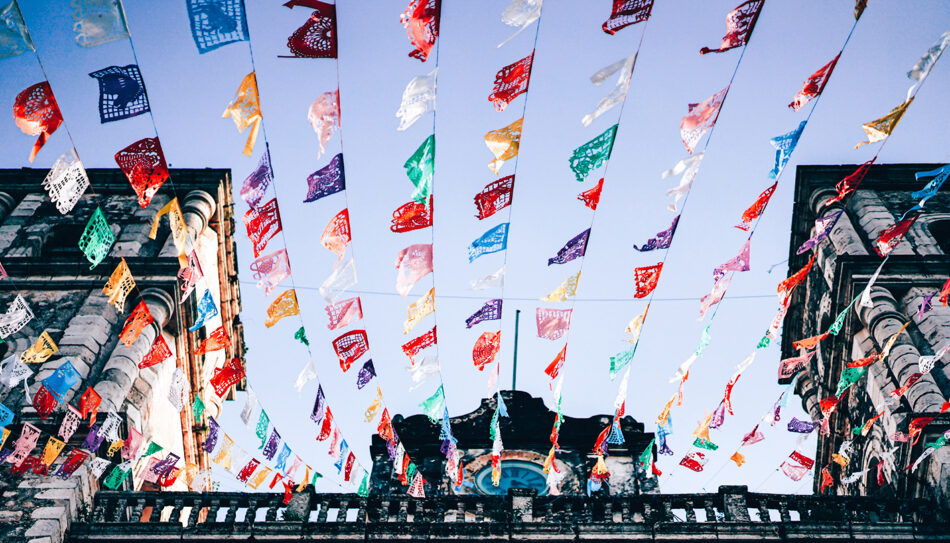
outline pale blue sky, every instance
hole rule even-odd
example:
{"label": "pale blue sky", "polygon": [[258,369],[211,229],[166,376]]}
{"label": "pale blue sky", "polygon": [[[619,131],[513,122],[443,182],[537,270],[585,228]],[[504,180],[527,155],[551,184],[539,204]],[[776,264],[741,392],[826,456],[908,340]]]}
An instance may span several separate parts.
{"label": "pale blue sky", "polygon": [[[348,441],[366,466],[372,426],[361,421],[375,388],[355,389],[356,369],[343,375],[333,354],[322,299],[315,289],[331,273],[336,257],[315,240],[331,217],[349,204],[365,321],[376,369],[391,413],[411,413],[438,385],[433,381],[411,392],[401,348],[406,307],[433,285],[427,276],[405,300],[395,293],[394,257],[406,245],[430,242],[430,230],[395,235],[388,230],[392,211],[409,200],[411,189],[401,165],[432,130],[431,115],[400,133],[394,114],[407,81],[434,69],[434,57],[424,64],[407,56],[410,46],[399,20],[403,0],[364,0],[339,2],[339,67],[348,192],[305,205],[306,177],[341,149],[338,136],[321,158],[305,112],[317,95],[337,87],[337,64],[331,60],[284,59],[286,38],[308,17],[307,9],[288,10],[275,1],[248,1],[249,24],[285,232],[305,322],[324,389]],[[782,424],[766,431],[767,440],[745,450],[746,466],[724,465],[733,448],[782,391],[775,381],[778,346],[761,352],[732,392],[736,415],[711,437],[721,447],[702,474],[676,467],[705,411],[715,408],[736,365],[752,351],[778,307],[774,287],[786,274],[785,260],[796,164],[860,163],[874,155],[874,147],[850,148],[864,137],[859,124],[881,116],[905,98],[908,69],[950,24],[950,6],[937,0],[873,0],[859,24],[752,241],[752,271],[737,275],[711,330],[712,342],[692,371],[683,407],[674,411],[673,457],[661,457],[664,492],[689,492],[741,483],[762,491],[809,492],[811,487],[771,473],[796,445]],[[641,49],[587,253],[573,319],[563,396],[565,414],[579,416],[611,412],[618,382],[608,380],[609,356],[623,349],[623,327],[646,303],[632,298],[634,267],[655,264],[660,255],[632,250],[672,221],[664,192],[676,184],[659,174],[685,156],[678,125],[688,103],[701,101],[726,85],[741,51],[699,56],[699,48],[720,43],[725,17],[738,0],[684,1],[657,0]],[[700,341],[699,300],[712,287],[711,270],[737,253],[746,235],[733,227],[744,209],[766,188],[774,153],[767,140],[795,128],[805,115],[786,108],[805,78],[836,55],[853,22],[851,1],[773,0],[765,4],[679,226],[633,366],[627,412],[649,427],[675,387],[667,381]],[[597,88],[587,78],[598,69],[635,52],[643,24],[607,36],[599,28],[609,12],[609,0],[548,0],[543,12],[525,121],[511,222],[502,351],[502,385],[509,386],[515,309],[522,309],[518,386],[551,402],[544,370],[563,344],[536,338],[533,321],[537,300],[578,269],[579,262],[547,267],[546,262],[566,241],[590,225],[590,211],[575,199],[601,176],[577,184],[567,162],[571,152],[618,120],[615,108],[586,128],[579,122],[612,87],[614,78]],[[505,258],[499,253],[467,263],[466,246],[506,215],[477,221],[472,197],[493,179],[482,135],[518,119],[525,96],[498,114],[487,100],[496,70],[531,53],[533,27],[500,49],[494,47],[513,31],[499,21],[507,0],[471,2],[444,0],[440,42],[436,175],[435,273],[440,356],[451,415],[469,413],[486,393],[487,374],[474,370],[470,352],[477,336],[499,324],[491,321],[466,331],[463,320],[498,292],[468,290],[468,281],[497,270]],[[171,166],[231,168],[236,188],[256,164],[264,139],[251,159],[240,153],[245,139],[221,113],[250,67],[247,43],[233,44],[200,56],[191,40],[184,1],[127,0],[124,5],[165,153]],[[93,70],[134,63],[127,40],[85,50],[75,45],[68,0],[20,3],[68,126],[86,167],[114,167],[113,154],[133,141],[154,134],[147,116],[100,126]],[[249,382],[291,446],[318,470],[332,471],[324,445],[313,442],[316,431],[308,417],[316,389],[314,380],[298,396],[292,385],[307,356],[292,337],[300,322],[289,319],[268,330],[263,325],[268,299],[250,283],[242,284]],[[877,162],[947,162],[947,66],[937,66]],[[10,105],[16,93],[43,78],[31,54],[3,61],[0,93]],[[1,167],[24,167],[32,141],[9,122],[2,124]],[[237,417],[242,402],[234,402],[222,419],[225,430],[249,451],[256,443]],[[69,145],[61,129],[41,152],[33,167],[47,168]],[[252,255],[245,235],[238,235],[239,260],[244,282]],[[785,416],[805,417],[794,397]],[[416,327],[418,334],[433,326],[431,317]],[[236,216],[247,209],[237,196]],[[498,176],[514,173],[510,162]],[[224,476],[223,488],[238,488]]]}

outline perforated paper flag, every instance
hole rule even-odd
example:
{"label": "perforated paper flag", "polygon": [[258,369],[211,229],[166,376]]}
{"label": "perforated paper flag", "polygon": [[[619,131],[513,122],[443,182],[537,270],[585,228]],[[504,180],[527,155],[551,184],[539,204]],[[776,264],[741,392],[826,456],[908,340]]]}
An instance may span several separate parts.
{"label": "perforated paper flag", "polygon": [[137,196],[139,205],[144,209],[148,206],[154,196],[169,177],[168,168],[159,139],[155,138],[145,138],[134,143],[117,152],[114,157],[117,164],[126,176]]}
{"label": "perforated paper flag", "polygon": [[437,68],[428,74],[414,77],[404,89],[400,106],[395,116],[401,120],[397,130],[402,131],[407,129],[425,114],[435,111],[436,103]]}
{"label": "perforated paper flag", "polygon": [[596,137],[574,150],[569,160],[569,164],[578,182],[582,182],[586,179],[590,172],[606,163],[610,157],[619,124],[615,124]]}
{"label": "perforated paper flag", "polygon": [[18,94],[15,99],[13,108],[15,123],[23,133],[33,136],[38,136],[29,156],[29,161],[33,162],[37,154],[49,138],[58,128],[63,121],[58,105],[48,82],[44,81],[29,87]]}
{"label": "perforated paper flag", "polygon": [[308,112],[308,119],[318,138],[318,157],[322,155],[325,151],[333,132],[340,127],[340,118],[339,89],[333,91],[329,91],[322,94],[310,105]]}
{"label": "perforated paper flag", "polygon": [[536,317],[538,337],[552,340],[556,340],[563,336],[569,330],[572,309],[566,309],[562,310],[546,308],[536,308]]}
{"label": "perforated paper flag", "polygon": [[518,96],[526,92],[528,88],[534,55],[534,51],[529,55],[504,67],[496,73],[493,90],[488,98],[498,112],[504,111],[508,105]]}
{"label": "perforated paper flag", "polygon": [[300,27],[288,38],[287,45],[294,58],[337,58],[337,50],[336,5],[315,0],[285,2],[284,6],[291,8],[298,4],[314,10],[306,22]]}
{"label": "perforated paper flag", "polygon": [[[79,160],[75,150],[71,148],[58,158],[43,181],[43,187],[48,193],[52,202],[56,205],[57,210],[64,215],[70,212],[89,186],[89,181],[85,170]],[[15,2],[10,5],[16,6]]]}
{"label": "perforated paper flag", "polygon": [[119,313],[124,313],[124,305],[127,297],[135,287],[135,281],[124,258],[120,258],[120,262],[112,273],[106,284],[102,289],[103,293],[107,295],[109,303],[113,305]]}
{"label": "perforated paper flag", "polygon": [[713,52],[720,53],[738,47],[744,46],[748,41],[765,0],[749,0],[741,4],[726,16],[727,34],[722,38],[720,46],[715,50],[705,46],[701,49],[700,54],[705,54]]}
{"label": "perforated paper flag", "polygon": [[404,323],[404,334],[408,334],[415,326],[427,316],[434,313],[435,309],[435,302],[434,298],[435,294],[433,287],[417,301],[412,303],[408,308],[408,314],[407,319]]}
{"label": "perforated paper flag", "polygon": [[404,298],[408,295],[414,285],[423,277],[433,271],[432,256],[432,244],[415,244],[401,250],[397,256],[395,266],[398,271],[396,283],[396,289]]}
{"label": "perforated paper flag", "polygon": [[473,262],[477,258],[483,255],[502,251],[507,248],[507,236],[510,223],[505,222],[498,225],[490,229],[477,239],[472,242],[468,249],[468,256],[469,262]]}
{"label": "perforated paper flag", "polygon": [[12,0],[6,4],[0,7],[0,59],[13,57],[28,51],[33,51],[34,47],[31,40],[25,23],[20,12],[17,1]]}
{"label": "perforated paper flag", "polygon": [[123,67],[117,66],[112,66],[90,73],[89,76],[97,80],[99,87],[99,108],[100,122],[105,123],[133,117],[149,112],[150,108],[142,76],[137,65],[132,64]]}
{"label": "perforated paper flag", "polygon": [[612,0],[612,7],[610,17],[602,24],[602,30],[606,33],[612,35],[626,27],[649,19],[653,5],[654,0]]}
{"label": "perforated paper flag", "polygon": [[688,152],[692,154],[701,139],[715,124],[723,102],[729,90],[729,85],[723,89],[702,102],[688,105],[688,113],[681,119],[681,137]]}
{"label": "perforated paper flag", "polygon": [[246,156],[251,156],[262,120],[256,76],[254,71],[244,77],[237,90],[234,97],[223,112],[222,117],[232,119],[239,133],[250,130],[243,152]]}
{"label": "perforated paper flag", "polygon": [[520,144],[520,140],[523,123],[523,117],[505,127],[488,132],[484,137],[486,145],[495,158],[487,165],[493,173],[498,174],[504,162],[518,155]]}
{"label": "perforated paper flag", "polygon": [[244,6],[244,2],[240,0],[187,0],[187,9],[192,35],[199,54],[203,54],[228,44],[248,40],[248,30]]}
{"label": "perforated paper flag", "polygon": [[337,154],[330,160],[328,164],[307,177],[308,191],[304,201],[305,203],[315,201],[325,197],[345,190],[345,172],[343,154]]}

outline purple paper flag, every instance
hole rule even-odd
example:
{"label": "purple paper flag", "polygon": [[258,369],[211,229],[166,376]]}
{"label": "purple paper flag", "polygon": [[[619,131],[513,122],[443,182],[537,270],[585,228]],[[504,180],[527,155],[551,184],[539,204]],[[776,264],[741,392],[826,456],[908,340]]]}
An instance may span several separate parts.
{"label": "purple paper flag", "polygon": [[217,443],[219,431],[219,425],[213,417],[209,416],[208,421],[209,432],[204,441],[203,448],[207,453],[213,451]]}
{"label": "purple paper flag", "polygon": [[105,438],[105,435],[99,435],[99,430],[102,423],[97,423],[90,427],[86,438],[81,447],[82,448],[91,452],[94,453],[98,450]]}
{"label": "purple paper flag", "polygon": [[376,375],[375,369],[372,361],[370,358],[361,368],[357,377],[357,385],[358,389],[361,389],[373,379]]}
{"label": "purple paper flag", "polygon": [[725,418],[725,410],[726,406],[724,401],[721,401],[719,405],[714,412],[712,417],[710,420],[708,427],[714,429],[721,427],[724,422]]}
{"label": "purple paper flag", "polygon": [[256,169],[246,178],[240,191],[241,198],[252,208],[256,209],[266,190],[273,178],[273,173],[270,160],[269,149],[266,149],[262,155]]}
{"label": "purple paper flag", "polygon": [[794,417],[789,422],[787,428],[789,432],[792,432],[806,434],[810,433],[821,424],[817,422],[802,421]]}
{"label": "purple paper flag", "polygon": [[923,300],[918,310],[916,317],[918,321],[922,319],[924,315],[932,309],[932,299],[939,293],[935,290],[934,292],[926,296]]}
{"label": "purple paper flag", "polygon": [[663,231],[657,233],[655,237],[650,239],[640,247],[633,245],[634,249],[640,252],[650,251],[660,249],[666,249],[670,247],[680,216],[679,215],[674,218],[670,227]]}
{"label": "purple paper flag", "polygon": [[275,427],[274,428],[263,450],[263,456],[268,460],[273,460],[275,454],[276,454],[278,446],[281,440],[280,436]]}
{"label": "purple paper flag", "polygon": [[310,417],[313,422],[319,425],[323,420],[325,412],[326,400],[322,389],[322,385],[318,385],[318,389],[313,409]]}
{"label": "purple paper flag", "polygon": [[839,210],[826,216],[818,218],[815,222],[815,226],[816,234],[811,238],[803,243],[797,250],[796,254],[801,254],[813,248],[827,238],[830,232],[842,214],[844,210]]}
{"label": "purple paper flag", "polygon": [[466,319],[466,328],[470,328],[475,325],[483,321],[493,320],[497,320],[501,318],[502,308],[502,299],[493,299],[488,301],[477,311],[472,315]]}
{"label": "purple paper flag", "polygon": [[586,252],[586,248],[590,232],[590,228],[584,231],[568,241],[558,252],[556,256],[548,260],[548,265],[555,264],[563,264],[579,257],[583,257]]}
{"label": "purple paper flag", "polygon": [[154,464],[150,471],[159,477],[166,477],[170,475],[175,465],[180,458],[179,456],[173,453],[168,453],[166,458]]}
{"label": "purple paper flag", "polygon": [[739,271],[737,272],[749,271],[750,267],[750,244],[751,240],[747,240],[737,256],[736,256],[714,269],[713,279],[715,284],[729,271]]}
{"label": "purple paper flag", "polygon": [[322,198],[339,192],[345,190],[345,178],[343,154],[336,154],[327,165],[307,177],[308,191],[304,203],[315,201]]}

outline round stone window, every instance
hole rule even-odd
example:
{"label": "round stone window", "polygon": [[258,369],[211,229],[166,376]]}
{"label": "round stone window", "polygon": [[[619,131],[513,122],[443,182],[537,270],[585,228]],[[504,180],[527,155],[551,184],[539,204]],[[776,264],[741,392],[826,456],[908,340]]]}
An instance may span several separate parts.
{"label": "round stone window", "polygon": [[475,485],[478,492],[487,495],[506,495],[509,488],[528,489],[535,489],[539,496],[547,495],[546,475],[541,466],[533,463],[519,460],[502,460],[501,465],[501,476],[499,486],[492,485],[492,470],[491,465],[487,465],[475,475]]}

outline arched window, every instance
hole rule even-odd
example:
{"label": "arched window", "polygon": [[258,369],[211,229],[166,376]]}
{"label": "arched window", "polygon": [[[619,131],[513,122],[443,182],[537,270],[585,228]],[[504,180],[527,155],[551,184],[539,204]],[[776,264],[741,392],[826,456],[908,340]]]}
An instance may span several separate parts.
{"label": "arched window", "polygon": [[943,253],[950,256],[950,219],[941,219],[932,222],[929,224],[929,228],[932,235]]}

